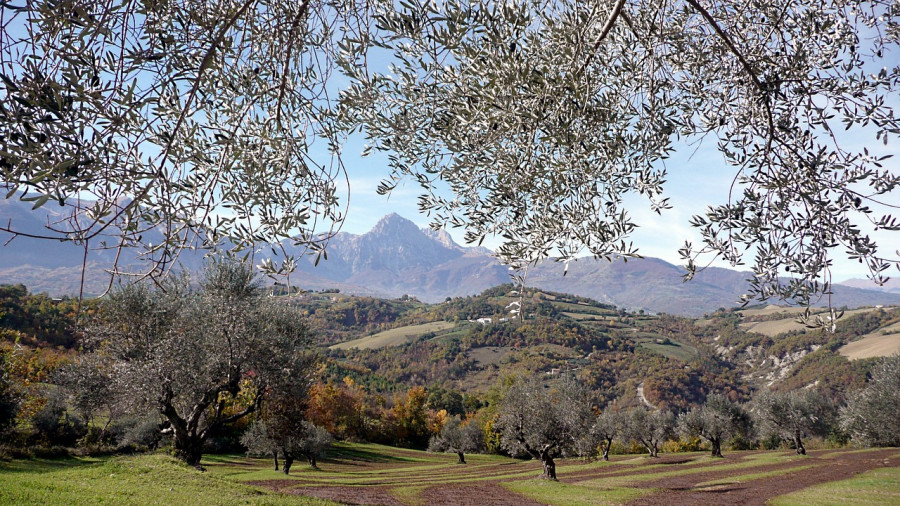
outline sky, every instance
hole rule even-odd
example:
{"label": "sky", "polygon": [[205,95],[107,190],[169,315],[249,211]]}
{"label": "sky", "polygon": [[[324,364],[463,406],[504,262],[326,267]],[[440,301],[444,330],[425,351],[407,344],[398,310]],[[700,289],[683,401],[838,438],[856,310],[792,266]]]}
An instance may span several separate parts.
{"label": "sky", "polygon": [[[668,176],[664,194],[669,197],[672,208],[664,211],[661,216],[651,211],[645,198],[628,198],[627,210],[638,226],[631,238],[641,255],[659,258],[677,265],[683,264],[677,252],[687,239],[696,246],[700,245],[700,234],[689,225],[690,216],[704,213],[708,205],[725,203],[735,173],[733,168],[726,165],[716,147],[715,139],[710,137],[698,146],[682,144],[667,162]],[[342,231],[354,234],[362,234],[368,231],[385,215],[395,212],[422,227],[428,226],[429,219],[417,210],[418,185],[413,181],[407,181],[388,196],[380,196],[375,191],[380,181],[389,174],[387,155],[375,152],[366,158],[359,157],[365,143],[354,137],[345,145],[342,154],[350,179],[350,205]],[[844,258],[842,250],[834,250],[833,281],[838,282],[853,278],[865,278],[868,272],[863,264]],[[848,145],[865,143],[882,154],[895,154],[884,167],[900,174],[900,144],[872,146],[861,134],[845,134]],[[870,227],[864,230],[875,238],[882,254],[892,258],[900,257],[900,232],[876,232]],[[463,229],[447,229],[457,243],[464,245]],[[900,206],[900,190],[888,196],[887,203]],[[499,238],[488,238],[483,245],[493,249],[500,243]],[[733,268],[725,262],[718,261],[712,265]],[[748,266],[737,266],[738,270],[748,270]],[[752,264],[753,258],[747,258],[745,263]]]}

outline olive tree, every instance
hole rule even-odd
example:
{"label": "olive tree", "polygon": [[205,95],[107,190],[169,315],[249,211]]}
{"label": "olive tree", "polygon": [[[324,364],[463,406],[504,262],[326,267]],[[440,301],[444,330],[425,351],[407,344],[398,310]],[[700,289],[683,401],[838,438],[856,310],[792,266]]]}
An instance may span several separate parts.
{"label": "olive tree", "polygon": [[536,379],[523,379],[513,384],[502,400],[494,426],[499,433],[501,447],[513,455],[526,454],[541,462],[543,479],[557,480],[555,458],[566,455],[584,455],[590,452],[590,430],[595,422],[587,390],[571,380],[562,380],[550,386],[546,386]]}
{"label": "olive tree", "polygon": [[250,266],[232,261],[215,261],[208,265],[197,289],[191,289],[186,278],[173,279],[155,291],[144,284],[124,286],[103,301],[97,320],[85,329],[86,345],[94,356],[105,364],[103,368],[110,379],[109,393],[122,408],[143,416],[149,408],[158,412],[165,421],[165,431],[172,435],[176,455],[189,464],[199,466],[205,441],[214,430],[257,411],[266,398],[279,392],[292,391],[292,385],[306,385],[314,359],[310,352],[311,334],[300,312],[290,307],[266,300]]}
{"label": "olive tree", "polygon": [[480,452],[484,447],[484,434],[477,424],[472,422],[464,423],[458,415],[447,419],[439,434],[432,436],[427,449],[433,452],[448,452],[457,454],[459,464],[465,464],[465,453]]}
{"label": "olive tree", "polygon": [[865,388],[849,400],[848,405],[841,411],[841,425],[857,443],[875,446],[900,446],[900,423],[897,418],[900,411],[900,354],[895,354],[881,360],[872,373],[872,378]]}
{"label": "olive tree", "polygon": [[600,440],[602,458],[607,461],[609,460],[609,454],[612,443],[616,438],[620,437],[624,428],[625,419],[622,412],[608,408],[601,413],[592,429],[592,434]]}
{"label": "olive tree", "polygon": [[713,394],[708,396],[704,404],[680,415],[677,420],[678,430],[686,437],[699,436],[711,443],[711,456],[716,457],[723,457],[721,449],[723,441],[742,433],[746,433],[750,427],[750,416],[742,407],[725,396],[720,394]]}
{"label": "olive tree", "polygon": [[[74,209],[72,219],[49,223],[46,233],[31,233],[6,222],[0,229],[99,247],[143,247],[157,268],[167,268],[181,248],[229,240],[239,247],[290,238],[319,252],[346,214],[341,145],[344,136],[362,130],[373,148],[388,153],[390,170],[379,190],[386,194],[407,179],[423,188],[419,204],[437,226],[461,227],[473,243],[493,234],[503,239],[497,255],[512,266],[525,267],[557,253],[567,262],[584,253],[606,258],[639,254],[628,238],[636,225],[627,207],[631,194],[645,197],[650,210],[662,213],[669,207],[663,182],[696,177],[688,168],[667,166],[666,159],[680,146],[705,140],[716,146],[734,179],[728,193],[690,223],[702,233],[702,242],[680,250],[691,276],[709,255],[737,265],[752,256],[753,283],[746,297],[808,299],[829,291],[831,262],[836,253],[864,262],[877,284],[900,259],[882,252],[864,226],[896,232],[900,223],[891,213],[900,176],[884,166],[885,152],[875,147],[900,137],[900,120],[893,107],[900,78],[897,63],[900,11],[895,0],[752,0],[739,4],[701,0],[474,1],[314,0],[233,0],[161,2],[28,0],[0,3],[0,140],[0,171],[6,191],[40,206],[55,200]],[[296,266],[290,257],[282,265],[264,264],[269,272],[288,272]]]}
{"label": "olive tree", "polygon": [[253,422],[241,438],[241,442],[251,455],[271,455],[275,463],[275,470],[278,470],[278,455],[281,454],[283,459],[282,472],[288,475],[295,460],[302,457],[306,459],[312,469],[318,469],[317,460],[332,444],[333,438],[327,430],[306,420],[298,420],[289,427],[283,426],[278,426],[279,421],[271,419],[259,418]]}
{"label": "olive tree", "polygon": [[651,457],[657,457],[660,444],[671,436],[675,427],[675,415],[669,411],[663,410],[650,410],[642,406],[629,410],[624,416],[622,435],[623,439],[637,441],[645,447]]}
{"label": "olive tree", "polygon": [[813,388],[787,392],[765,391],[759,393],[754,400],[754,409],[761,431],[765,434],[776,435],[783,439],[792,443],[798,455],[806,455],[802,439],[811,435],[824,436],[834,427],[837,411],[835,404]]}

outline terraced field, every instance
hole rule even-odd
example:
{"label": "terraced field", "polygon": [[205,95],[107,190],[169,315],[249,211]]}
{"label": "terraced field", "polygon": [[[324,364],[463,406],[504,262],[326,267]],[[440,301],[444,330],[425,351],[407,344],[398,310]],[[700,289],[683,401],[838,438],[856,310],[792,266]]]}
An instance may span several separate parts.
{"label": "terraced field", "polygon": [[[333,455],[320,463],[320,471],[298,467],[296,473],[287,477],[271,469],[269,461],[236,457],[212,459],[204,464],[212,475],[287,495],[330,500],[351,504],[421,505],[430,504],[588,505],[605,504],[765,504],[772,501],[782,504],[840,504],[844,493],[855,504],[900,504],[900,449],[849,450],[821,450],[802,458],[790,452],[729,452],[724,459],[713,459],[705,453],[668,454],[656,459],[642,456],[617,456],[610,462],[587,462],[566,459],[558,463],[559,483],[535,479],[541,470],[538,462],[516,460],[498,456],[475,455],[467,456],[468,465],[455,464],[456,457],[373,445],[341,445]],[[871,490],[872,479],[879,484],[876,491]]]}

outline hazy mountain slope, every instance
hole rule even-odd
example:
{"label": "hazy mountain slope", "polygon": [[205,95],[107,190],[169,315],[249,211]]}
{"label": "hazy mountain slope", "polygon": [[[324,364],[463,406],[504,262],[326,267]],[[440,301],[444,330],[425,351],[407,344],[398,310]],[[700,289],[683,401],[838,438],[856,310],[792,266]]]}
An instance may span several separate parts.
{"label": "hazy mountain slope", "polygon": [[[285,244],[286,251],[300,257],[299,271],[290,277],[292,285],[310,290],[337,288],[348,293],[393,297],[408,294],[428,302],[438,302],[446,298],[473,294],[509,281],[509,270],[495,260],[485,248],[468,248],[456,244],[446,232],[418,228],[414,223],[395,214],[383,217],[369,232],[359,235],[340,233],[327,246],[328,258],[317,263],[300,248]],[[647,258],[612,262],[584,258],[570,264],[568,275],[563,276],[563,264],[547,261],[529,270],[528,285],[545,289],[585,296],[627,308],[694,316],[737,305],[741,294],[746,290],[748,273],[710,267],[688,283],[682,283],[683,269],[659,259]],[[17,238],[5,247],[0,247],[0,283],[25,283],[31,289],[57,295],[77,293],[83,249],[75,244]],[[33,214],[28,203],[15,200],[0,201],[0,220],[13,222],[20,230],[39,233],[47,223],[59,218],[59,211],[50,203]],[[832,305],[849,306],[900,304],[900,294],[836,285]],[[113,264],[113,251],[92,251],[86,276],[86,293],[95,293],[109,281],[103,270]],[[195,270],[202,266],[203,252],[187,251],[179,258],[185,269]],[[127,251],[120,266],[134,262],[134,252]],[[256,258],[269,252],[267,247]]]}

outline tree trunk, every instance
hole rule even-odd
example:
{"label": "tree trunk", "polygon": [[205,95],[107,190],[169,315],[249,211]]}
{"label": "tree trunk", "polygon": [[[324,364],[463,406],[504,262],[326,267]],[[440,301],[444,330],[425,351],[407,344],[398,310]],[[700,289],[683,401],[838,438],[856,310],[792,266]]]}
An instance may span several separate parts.
{"label": "tree trunk", "polygon": [[283,459],[283,461],[282,472],[286,475],[288,475],[293,462],[293,457],[289,455],[286,454]]}
{"label": "tree trunk", "polygon": [[316,456],[315,454],[311,453],[307,455],[307,460],[312,469],[318,469],[317,465]]}
{"label": "tree trunk", "polygon": [[602,450],[602,456],[603,460],[608,461],[609,461],[609,455],[611,447],[612,439],[613,438],[606,438],[606,443]]}
{"label": "tree trunk", "polygon": [[458,463],[461,464],[466,464],[466,462],[464,458],[464,453],[462,452],[456,452],[458,456]]}
{"label": "tree trunk", "polygon": [[192,436],[181,431],[176,430],[174,436],[174,443],[175,457],[196,468],[201,469],[200,463],[202,456],[203,440],[196,436]]}
{"label": "tree trunk", "polygon": [[277,450],[275,451],[273,451],[274,469],[276,471],[280,470],[279,469],[278,453]]}
{"label": "tree trunk", "polygon": [[796,431],[794,436],[795,441],[796,451],[798,455],[806,455],[806,451],[803,445],[800,431]]}
{"label": "tree trunk", "polygon": [[723,457],[721,449],[721,440],[717,438],[710,439],[712,447],[712,457]]}
{"label": "tree trunk", "polygon": [[550,480],[557,481],[556,470],[555,462],[549,452],[550,451],[542,451],[539,455],[541,461],[543,472],[540,478]]}

